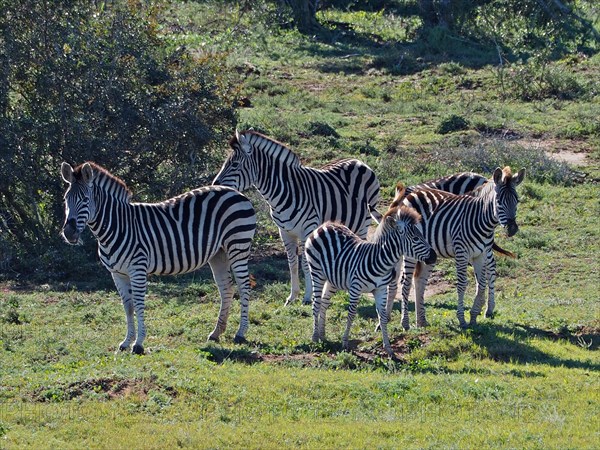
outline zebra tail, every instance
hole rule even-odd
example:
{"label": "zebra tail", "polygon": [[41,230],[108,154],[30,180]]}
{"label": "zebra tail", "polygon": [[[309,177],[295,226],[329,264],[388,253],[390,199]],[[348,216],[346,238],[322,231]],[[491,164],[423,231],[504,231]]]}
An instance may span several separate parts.
{"label": "zebra tail", "polygon": [[494,242],[492,247],[494,251],[505,256],[512,258],[516,258],[517,256],[516,254],[510,251],[504,249],[499,246]]}

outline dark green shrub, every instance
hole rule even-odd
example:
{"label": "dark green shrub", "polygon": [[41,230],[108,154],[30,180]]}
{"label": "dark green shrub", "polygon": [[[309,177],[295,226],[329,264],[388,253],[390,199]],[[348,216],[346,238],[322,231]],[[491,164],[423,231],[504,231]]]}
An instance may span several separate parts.
{"label": "dark green shrub", "polygon": [[332,137],[339,138],[340,136],[334,128],[330,125],[324,122],[320,122],[312,121],[314,122],[309,122],[308,127],[308,133],[313,136],[317,136]]}
{"label": "dark green shrub", "polygon": [[[7,245],[18,256],[25,253],[29,260],[49,254],[49,245],[61,245],[58,236],[63,215],[62,196],[64,187],[58,170],[63,160],[75,165],[90,159],[97,162],[125,180],[135,193],[142,193],[138,200],[158,200],[206,183],[220,162],[221,149],[235,126],[231,82],[220,55],[210,54],[193,56],[184,49],[171,48],[167,39],[160,34],[158,2],[148,6],[141,2],[118,0],[111,2],[66,1],[0,0],[0,151],[0,248]],[[22,264],[19,270],[28,270]]]}
{"label": "dark green shrub", "polygon": [[468,129],[469,123],[466,119],[461,116],[453,114],[449,116],[442,119],[442,120],[436,129],[437,134],[447,134],[452,132],[457,131]]}

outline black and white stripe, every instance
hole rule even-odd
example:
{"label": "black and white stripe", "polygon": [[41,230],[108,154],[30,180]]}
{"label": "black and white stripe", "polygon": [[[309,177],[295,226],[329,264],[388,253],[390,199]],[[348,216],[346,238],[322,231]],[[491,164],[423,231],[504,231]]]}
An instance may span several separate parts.
{"label": "black and white stripe", "polygon": [[[508,236],[512,236],[517,232],[516,217],[518,198],[516,188],[522,181],[525,175],[524,169],[514,176],[509,167],[496,169],[491,180],[469,194],[459,196],[439,190],[429,189],[414,192],[403,198],[401,203],[415,209],[422,217],[420,225],[424,235],[439,257],[450,257],[455,259],[457,274],[458,308],[457,315],[461,327],[465,327],[464,312],[464,295],[467,283],[467,267],[470,262],[473,266],[477,284],[476,296],[470,316],[471,325],[475,323],[483,305],[486,285],[486,274],[495,275],[495,263],[492,252],[495,227],[500,224],[506,227]],[[415,280],[417,320],[417,326],[426,326],[423,295],[432,265],[419,265]],[[402,324],[405,329],[409,328],[408,307],[408,298],[416,261],[405,257],[402,275]],[[389,303],[387,312],[391,312],[392,302]],[[493,300],[487,307],[493,309]]]}
{"label": "black and white stripe", "polygon": [[462,195],[471,192],[488,181],[488,178],[483,175],[471,172],[461,172],[463,173],[454,174],[439,178],[430,180],[414,185],[405,188],[404,196],[406,196],[415,191],[426,189],[436,189],[452,193],[458,195]]}
{"label": "black and white stripe", "polygon": [[[459,195],[470,193],[476,189],[489,181],[489,179],[483,175],[472,172],[463,172],[429,180],[415,185],[404,187],[403,183],[399,182],[396,187],[396,195],[392,206],[399,205],[406,196],[413,192],[425,189],[437,189]],[[493,252],[486,260],[485,276],[487,281],[488,297],[486,316],[492,317],[495,306],[495,294],[496,264],[494,252],[513,258],[517,258],[515,254],[502,248],[494,241],[492,245]],[[398,273],[402,272],[399,268]]]}
{"label": "black and white stripe", "polygon": [[[377,219],[381,217],[375,209],[379,200],[379,183],[375,174],[367,165],[355,159],[340,160],[318,169],[303,166],[297,155],[284,145],[254,131],[244,131],[235,135],[229,143],[233,151],[212,184],[229,186],[242,191],[255,186],[270,206],[272,217],[278,227],[287,252],[291,278],[291,291],[286,304],[294,300],[299,292],[298,257],[308,236],[320,225],[328,221],[335,221],[343,224],[362,238],[366,238],[372,215]],[[313,293],[307,263],[302,258],[302,266],[305,276],[305,289],[304,302],[309,303]]]}
{"label": "black and white stripe", "polygon": [[[221,306],[218,321],[209,338],[216,340],[225,329],[233,296],[233,275],[240,291],[241,313],[240,326],[236,334],[236,341],[243,341],[248,325],[249,280],[248,265],[251,244],[256,228],[256,219],[253,207],[247,198],[231,188],[211,186],[197,189],[160,203],[131,203],[131,195],[124,182],[96,164],[88,162],[73,169],[68,163],[62,163],[62,177],[69,185],[65,195],[65,223],[62,236],[70,243],[77,243],[84,228],[87,224],[99,242],[99,254],[102,264],[110,271],[123,302],[127,320],[127,336],[119,346],[120,350],[126,350],[135,336],[133,353],[143,353],[143,343],[146,333],[144,322],[144,303],[148,274],[180,274],[196,270],[209,262],[221,296]],[[137,319],[137,337],[133,319],[134,311]]]}
{"label": "black and white stripe", "polygon": [[349,312],[346,329],[343,339],[343,346],[347,349],[350,329],[355,316],[360,294],[371,291],[374,295],[383,338],[384,347],[388,354],[393,355],[388,336],[387,329],[388,316],[386,311],[388,284],[397,278],[396,266],[402,254],[432,264],[436,261],[436,254],[427,243],[417,226],[419,215],[412,209],[403,206],[387,211],[370,242],[363,240],[345,226],[329,222],[316,229],[306,241],[306,256],[312,277],[314,298],[313,303],[313,341],[323,340],[325,336],[325,327],[326,313],[332,293],[339,289],[348,290],[350,298]]}

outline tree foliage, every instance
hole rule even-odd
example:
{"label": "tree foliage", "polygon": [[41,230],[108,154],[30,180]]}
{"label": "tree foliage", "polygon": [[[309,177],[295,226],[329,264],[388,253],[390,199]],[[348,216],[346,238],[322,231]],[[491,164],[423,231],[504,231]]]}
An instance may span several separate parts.
{"label": "tree foliage", "polygon": [[420,12],[426,33],[433,28],[442,27],[455,36],[469,37],[478,42],[494,44],[498,50],[504,53],[517,55],[522,54],[526,55],[536,53],[541,50],[553,56],[558,56],[573,51],[584,50],[587,46],[600,44],[598,31],[594,27],[581,13],[582,2],[577,0],[419,0]]}
{"label": "tree foliage", "polygon": [[44,253],[50,241],[57,241],[62,219],[62,184],[59,171],[61,161],[77,164],[87,160],[98,162],[125,179],[144,200],[156,200],[205,183],[207,174],[213,171],[218,151],[232,131],[235,121],[231,84],[217,54],[192,56],[187,50],[170,46],[162,34],[157,20],[160,4],[131,1],[90,2],[86,0],[0,0],[0,252],[8,253],[11,248]]}

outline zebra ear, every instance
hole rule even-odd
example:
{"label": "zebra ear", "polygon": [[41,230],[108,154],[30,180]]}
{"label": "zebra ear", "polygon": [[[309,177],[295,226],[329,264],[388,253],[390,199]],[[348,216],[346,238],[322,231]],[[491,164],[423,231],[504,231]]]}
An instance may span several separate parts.
{"label": "zebra ear", "polygon": [[85,183],[89,185],[91,184],[94,178],[95,174],[93,169],[89,163],[85,163],[82,167],[81,171],[82,175],[82,178]]}
{"label": "zebra ear", "polygon": [[522,168],[518,173],[517,175],[512,178],[514,185],[517,186],[524,180],[525,176],[525,168]]}
{"label": "zebra ear", "polygon": [[503,172],[501,168],[499,167],[497,167],[494,172],[493,175],[493,179],[495,184],[500,184],[502,180]]}
{"label": "zebra ear", "polygon": [[398,181],[398,182],[395,189],[395,197],[398,198],[402,197],[405,195],[406,189],[405,185],[400,181]]}
{"label": "zebra ear", "polygon": [[239,143],[240,139],[240,136],[239,131],[236,127],[235,134],[236,139]]}
{"label": "zebra ear", "polygon": [[249,141],[248,137],[243,133],[239,134],[238,135],[238,141],[241,148],[244,152],[245,154],[249,156],[252,152],[252,148]]}
{"label": "zebra ear", "polygon": [[61,174],[64,181],[70,184],[74,183],[73,169],[68,163],[64,162],[63,162],[61,166]]}

